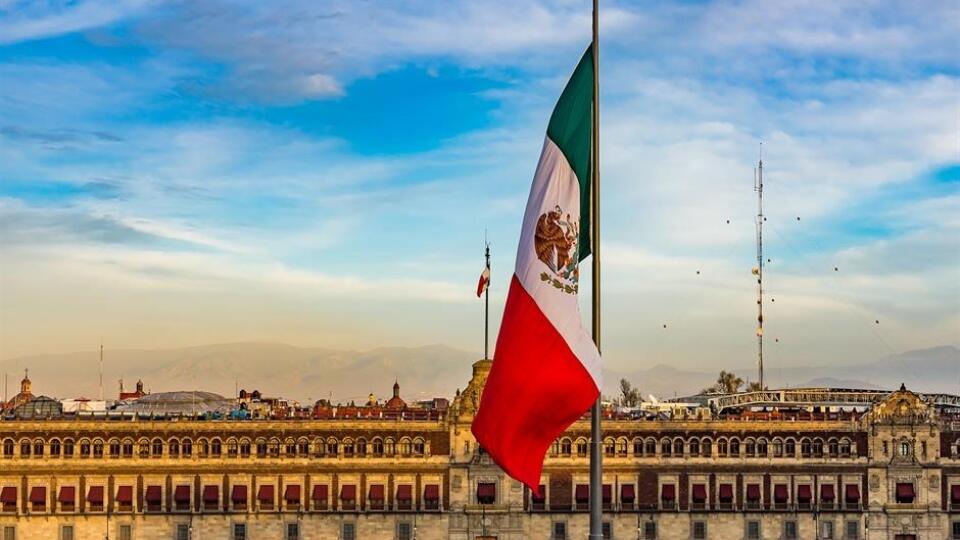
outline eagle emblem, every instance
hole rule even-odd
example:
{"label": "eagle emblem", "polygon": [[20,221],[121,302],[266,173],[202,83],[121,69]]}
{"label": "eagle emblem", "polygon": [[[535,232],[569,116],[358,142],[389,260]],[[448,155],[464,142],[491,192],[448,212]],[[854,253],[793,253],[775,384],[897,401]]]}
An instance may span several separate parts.
{"label": "eagle emblem", "polygon": [[534,237],[534,246],[537,258],[547,266],[550,272],[542,272],[540,277],[542,281],[548,282],[557,289],[568,294],[576,294],[578,290],[579,271],[578,266],[578,245],[579,223],[571,217],[569,213],[564,214],[561,207],[557,206],[552,210],[548,211],[540,216],[537,222]]}

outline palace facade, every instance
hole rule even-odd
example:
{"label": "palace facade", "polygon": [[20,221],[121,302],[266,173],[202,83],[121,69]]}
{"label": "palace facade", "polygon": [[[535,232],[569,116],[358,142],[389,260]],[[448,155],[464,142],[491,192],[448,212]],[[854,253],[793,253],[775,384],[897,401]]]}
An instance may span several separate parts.
{"label": "palace facade", "polygon": [[[555,442],[545,461],[540,498],[505,475],[476,444],[469,429],[491,361],[475,362],[472,379],[448,406],[420,409],[405,406],[395,385],[392,406],[334,407],[320,404],[307,418],[249,419],[230,416],[8,414],[0,424],[0,540],[116,540],[485,539],[509,540],[586,538],[588,518],[588,420],[578,422]],[[904,388],[887,394],[822,390],[758,392],[685,410],[637,415],[609,412],[604,422],[604,535],[613,539],[712,540],[929,540],[960,539],[960,397],[919,395]]]}

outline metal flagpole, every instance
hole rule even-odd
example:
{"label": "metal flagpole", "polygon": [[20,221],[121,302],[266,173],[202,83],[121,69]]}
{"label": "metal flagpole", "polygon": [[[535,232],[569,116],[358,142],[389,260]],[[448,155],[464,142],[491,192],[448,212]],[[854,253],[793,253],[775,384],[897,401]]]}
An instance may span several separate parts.
{"label": "metal flagpole", "polygon": [[[593,41],[592,45],[594,86],[593,90],[592,135],[591,222],[592,257],[592,329],[594,341],[599,351],[601,342],[600,305],[600,221],[599,217],[600,201],[599,154],[599,45],[598,0],[593,0]],[[600,420],[601,410],[599,395],[591,410],[590,489],[589,493],[590,509],[590,527],[589,538],[596,540],[602,539],[602,444]]]}
{"label": "metal flagpole", "polygon": [[485,291],[485,332],[484,355],[484,359],[486,360],[490,359],[489,352],[489,303],[490,271],[490,243],[485,241],[485,249],[486,269],[488,273],[487,281]]}

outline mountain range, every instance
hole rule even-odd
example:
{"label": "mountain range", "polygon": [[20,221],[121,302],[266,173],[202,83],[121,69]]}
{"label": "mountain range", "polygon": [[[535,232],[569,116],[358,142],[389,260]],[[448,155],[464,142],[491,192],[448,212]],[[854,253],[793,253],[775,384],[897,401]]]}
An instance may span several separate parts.
{"label": "mountain range", "polygon": [[[476,354],[441,345],[414,347],[385,347],[362,351],[300,347],[276,343],[232,343],[160,350],[106,350],[104,356],[104,398],[116,398],[120,377],[127,392],[133,389],[137,379],[142,379],[148,392],[201,389],[231,396],[236,389],[259,390],[266,396],[281,396],[306,402],[327,397],[339,402],[364,401],[371,392],[379,398],[389,397],[394,382],[401,384],[401,394],[408,402],[438,396],[452,398],[456,389],[466,386]],[[950,345],[897,353],[867,364],[794,367],[769,370],[766,381],[770,388],[820,386],[851,388],[897,388],[902,383],[917,391],[960,394],[960,348]],[[34,393],[62,398],[85,396],[95,398],[99,395],[98,351],[27,356],[0,361],[0,371],[10,376],[5,396],[15,394],[24,368],[29,368]],[[640,388],[644,396],[672,397],[692,394],[712,384],[723,366],[701,371],[682,370],[662,363],[642,370],[606,370],[604,395],[617,396],[621,377]],[[731,369],[745,379],[754,368]]]}

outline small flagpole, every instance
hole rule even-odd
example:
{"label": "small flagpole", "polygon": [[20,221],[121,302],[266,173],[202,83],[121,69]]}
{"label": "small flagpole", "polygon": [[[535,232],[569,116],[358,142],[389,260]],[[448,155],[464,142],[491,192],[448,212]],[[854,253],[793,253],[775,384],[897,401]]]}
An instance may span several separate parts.
{"label": "small flagpole", "polygon": [[[593,0],[592,28],[593,36],[592,51],[593,63],[592,144],[591,212],[592,274],[592,329],[594,341],[599,352],[601,341],[600,294],[600,214],[599,136],[599,0]],[[589,538],[593,540],[602,539],[602,447],[601,422],[601,405],[599,395],[591,410],[590,492],[589,490],[590,516]]]}
{"label": "small flagpole", "polygon": [[490,271],[490,243],[485,239],[485,249],[486,269],[488,273],[487,281],[485,289],[485,325],[484,358],[486,360],[490,359],[489,352],[489,303]]}

